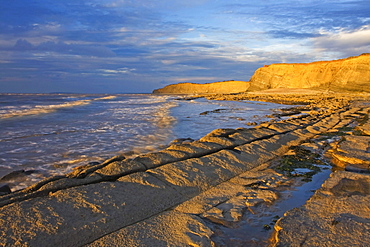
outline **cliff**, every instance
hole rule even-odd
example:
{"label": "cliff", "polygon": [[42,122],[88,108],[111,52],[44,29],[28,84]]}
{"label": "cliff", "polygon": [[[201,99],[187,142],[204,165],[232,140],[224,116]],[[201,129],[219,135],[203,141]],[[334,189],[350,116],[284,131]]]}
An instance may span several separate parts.
{"label": "cliff", "polygon": [[273,64],[257,69],[256,71],[250,80],[251,85],[249,91],[263,90],[273,88],[320,88],[338,91],[345,90],[365,91],[370,92],[370,54],[368,53],[355,57],[350,57],[345,59],[307,63],[277,64]]}
{"label": "cliff", "polygon": [[217,82],[204,84],[188,83],[183,83],[168,85],[163,88],[154,90],[153,93],[158,94],[186,94],[209,93],[235,93],[244,92],[248,90],[250,83],[243,81],[225,81],[223,82]]}

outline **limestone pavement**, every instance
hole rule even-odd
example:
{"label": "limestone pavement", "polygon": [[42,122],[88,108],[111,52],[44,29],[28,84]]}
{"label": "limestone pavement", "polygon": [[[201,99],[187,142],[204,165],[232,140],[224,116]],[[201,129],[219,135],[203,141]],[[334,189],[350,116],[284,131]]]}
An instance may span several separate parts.
{"label": "limestone pavement", "polygon": [[[21,191],[5,194],[0,197],[0,246],[214,246],[213,237],[215,233],[209,226],[209,221],[230,227],[241,218],[245,210],[261,203],[270,203],[280,197],[275,189],[290,182],[283,175],[266,169],[253,175],[254,170],[287,152],[289,148],[322,133],[328,132],[340,126],[347,126],[353,119],[368,116],[368,107],[360,105],[337,104],[326,109],[315,110],[284,120],[266,123],[253,128],[225,129],[215,130],[199,140],[187,143],[174,144],[159,152],[141,155],[133,159],[114,157],[101,164],[77,169],[73,173],[49,178]],[[279,221],[275,228],[277,243],[280,247],[293,241],[282,238],[291,234],[283,232],[289,219],[288,215]],[[345,216],[341,218],[330,218],[333,226],[339,227],[344,222],[353,220]],[[368,202],[368,190],[359,192],[366,195],[358,202],[363,203]],[[344,192],[344,196],[359,197],[358,193]],[[336,152],[343,152],[347,144],[343,142]],[[360,128],[363,133],[367,133],[367,122]],[[259,188],[253,190],[254,184]],[[332,192],[337,195],[343,192]],[[366,220],[362,217],[358,222]],[[322,237],[320,241],[328,241]]]}
{"label": "limestone pavement", "polygon": [[[282,218],[278,220],[275,226],[275,231],[272,241],[272,246],[368,246],[370,241],[370,147],[370,138],[368,130],[370,122],[368,118],[369,109],[369,105],[366,104],[364,110],[355,112],[365,115],[359,125],[342,137],[341,141],[332,147],[330,151],[335,163],[343,169],[331,174],[331,176],[305,205],[299,207],[287,212]],[[344,118],[347,113],[343,113]]]}

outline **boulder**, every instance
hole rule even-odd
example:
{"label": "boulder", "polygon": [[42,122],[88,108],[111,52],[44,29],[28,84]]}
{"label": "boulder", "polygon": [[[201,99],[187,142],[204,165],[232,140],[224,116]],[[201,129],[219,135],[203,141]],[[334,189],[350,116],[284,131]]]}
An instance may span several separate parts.
{"label": "boulder", "polygon": [[0,184],[0,195],[2,194],[6,194],[11,193],[11,191],[10,187],[6,184]]}
{"label": "boulder", "polygon": [[33,170],[28,170],[26,171],[22,169],[23,170],[18,170],[10,172],[9,174],[5,175],[4,176],[0,178],[0,181],[8,181],[24,177],[25,176],[29,175],[38,171]]}

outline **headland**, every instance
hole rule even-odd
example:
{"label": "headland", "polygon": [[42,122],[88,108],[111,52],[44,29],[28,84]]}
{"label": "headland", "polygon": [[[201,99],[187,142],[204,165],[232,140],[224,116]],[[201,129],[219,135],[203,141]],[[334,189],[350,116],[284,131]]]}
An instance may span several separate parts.
{"label": "headland", "polygon": [[250,82],[240,81],[224,81],[222,82],[218,82],[202,84],[192,83],[181,83],[168,85],[163,88],[154,90],[153,93],[156,94],[195,94],[204,93],[209,94],[222,93],[220,94],[227,93],[238,93],[247,91],[250,86]]}
{"label": "headland", "polygon": [[219,82],[203,84],[187,83],[172,84],[160,89],[154,90],[153,93],[172,94],[189,94],[212,93],[236,93],[258,91],[272,89],[301,89],[306,89],[339,92],[370,92],[370,53],[361,54],[363,55],[330,61],[320,61],[309,63],[292,63],[288,64],[284,63],[267,65],[257,69],[248,82],[232,81]]}

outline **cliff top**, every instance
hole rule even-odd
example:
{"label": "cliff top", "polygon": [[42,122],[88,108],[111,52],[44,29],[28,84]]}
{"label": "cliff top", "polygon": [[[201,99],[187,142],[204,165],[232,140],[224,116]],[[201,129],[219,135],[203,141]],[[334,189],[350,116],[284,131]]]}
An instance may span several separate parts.
{"label": "cliff top", "polygon": [[186,83],[181,83],[168,85],[160,89],[153,90],[153,93],[176,94],[188,94],[211,93],[233,93],[246,92],[249,87],[251,83],[244,81],[235,81],[231,80],[227,81],[208,83],[203,84],[184,82]]}
{"label": "cliff top", "polygon": [[369,68],[370,62],[370,53],[364,53],[360,55],[336,60],[326,61],[318,61],[307,63],[278,63],[267,65],[256,70],[254,74],[249,81],[240,81],[230,80],[199,84],[200,83],[184,82],[175,84],[171,84],[159,89],[154,90],[153,93],[172,94],[230,93],[239,93],[249,91],[258,91],[277,88],[297,88],[318,90],[316,89],[343,92],[353,92],[357,91],[370,92],[370,72]]}
{"label": "cliff top", "polygon": [[277,65],[303,65],[316,64],[325,63],[336,62],[340,62],[348,60],[356,59],[362,57],[368,56],[370,59],[370,53],[362,53],[361,55],[357,56],[353,56],[345,58],[335,60],[331,60],[317,61],[305,63],[274,63],[266,66]]}
{"label": "cliff top", "polygon": [[167,86],[180,85],[208,85],[213,84],[211,85],[219,83],[220,84],[231,82],[249,82],[247,81],[228,80],[224,80],[226,81],[211,82],[207,83],[203,83],[187,82],[181,82],[167,85]]}

